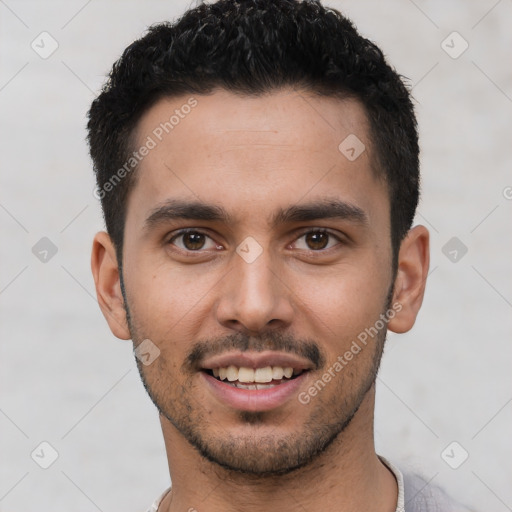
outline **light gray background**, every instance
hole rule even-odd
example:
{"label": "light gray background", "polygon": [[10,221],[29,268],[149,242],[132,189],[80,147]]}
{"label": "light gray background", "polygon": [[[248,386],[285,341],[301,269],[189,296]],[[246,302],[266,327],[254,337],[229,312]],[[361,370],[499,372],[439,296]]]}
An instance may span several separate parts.
{"label": "light gray background", "polygon": [[[92,237],[102,226],[99,204],[92,195],[94,181],[85,141],[85,114],[113,61],[151,23],[174,18],[189,5],[189,1],[89,1],[47,2],[0,0],[0,52],[1,166],[0,217],[2,229],[0,280],[0,511],[143,511],[170,482],[157,414],[139,380],[129,343],[113,338],[96,303],[89,262]],[[511,211],[510,138],[512,103],[512,0],[450,1],[436,0],[352,1],[329,2],[350,16],[364,35],[378,43],[394,66],[413,82],[421,133],[423,194],[417,220],[429,227],[432,237],[432,265],[424,305],[413,332],[390,336],[379,379],[376,415],[376,439],[379,452],[392,460],[409,464],[478,510],[492,512],[512,510],[510,434],[512,421],[511,358]],[[30,454],[44,440],[57,450],[59,457],[46,471],[37,465]],[[56,52],[44,60],[30,46],[44,30],[60,44]],[[440,45],[455,30],[469,43],[469,48],[455,60]],[[44,264],[32,252],[32,247],[45,235],[59,248],[57,254]],[[454,236],[469,249],[455,264],[441,249]],[[447,453],[453,466],[467,450],[470,458],[453,470],[440,455],[453,440],[460,444]],[[463,42],[450,36],[446,43],[457,51]]]}

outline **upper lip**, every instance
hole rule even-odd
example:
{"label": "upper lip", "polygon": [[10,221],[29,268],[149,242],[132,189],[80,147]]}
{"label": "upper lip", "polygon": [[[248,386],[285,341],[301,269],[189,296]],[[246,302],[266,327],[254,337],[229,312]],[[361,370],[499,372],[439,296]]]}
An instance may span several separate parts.
{"label": "upper lip", "polygon": [[218,368],[223,368],[232,365],[236,367],[246,367],[255,369],[270,366],[291,367],[296,370],[307,370],[312,369],[313,365],[308,360],[292,354],[283,352],[267,351],[262,352],[233,352],[216,355],[206,359],[201,366],[201,370],[212,370]]}

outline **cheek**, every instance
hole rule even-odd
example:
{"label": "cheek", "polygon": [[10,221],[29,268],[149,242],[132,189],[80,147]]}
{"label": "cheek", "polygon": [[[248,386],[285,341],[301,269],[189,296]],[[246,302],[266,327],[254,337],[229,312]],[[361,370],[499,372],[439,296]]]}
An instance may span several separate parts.
{"label": "cheek", "polygon": [[212,292],[219,277],[216,273],[210,272],[206,269],[201,270],[195,266],[179,268],[175,266],[170,266],[168,261],[160,262],[145,262],[141,260],[132,263],[131,268],[126,268],[126,275],[129,276],[125,284],[133,323],[143,336],[152,337],[170,343],[176,339],[189,339],[196,331],[196,327],[211,308]]}
{"label": "cheek", "polygon": [[355,312],[359,310],[366,310],[370,311],[375,307],[380,306],[387,293],[388,279],[381,271],[375,271],[374,266],[364,264],[364,262],[353,262],[330,267],[324,271],[314,273],[310,275],[305,274],[293,276],[297,283],[302,283],[297,288],[302,299],[311,303],[311,305],[318,304],[324,311],[337,310],[341,313]]}
{"label": "cheek", "polygon": [[389,284],[388,277],[378,272],[373,273],[366,268],[345,265],[336,270],[332,269],[324,276],[307,279],[302,276],[300,280],[301,286],[297,288],[298,306],[301,310],[301,315],[314,323],[313,331],[318,339],[331,340],[328,350],[339,353],[348,344],[361,332],[375,323],[384,309]]}

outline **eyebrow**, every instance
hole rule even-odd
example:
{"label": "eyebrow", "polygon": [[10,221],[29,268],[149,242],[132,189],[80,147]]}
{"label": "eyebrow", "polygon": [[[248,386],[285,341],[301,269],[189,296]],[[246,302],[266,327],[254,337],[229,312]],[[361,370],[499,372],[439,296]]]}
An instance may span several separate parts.
{"label": "eyebrow", "polygon": [[[367,226],[369,222],[367,214],[358,206],[338,199],[327,199],[309,203],[293,205],[286,208],[281,208],[270,218],[270,225],[274,228],[278,225],[295,222],[305,222],[326,219],[339,219]],[[215,222],[222,222],[228,224],[234,224],[234,218],[221,206],[197,201],[187,201],[175,199],[169,199],[152,211],[145,221],[144,229],[149,230],[162,223],[174,220],[193,220]]]}

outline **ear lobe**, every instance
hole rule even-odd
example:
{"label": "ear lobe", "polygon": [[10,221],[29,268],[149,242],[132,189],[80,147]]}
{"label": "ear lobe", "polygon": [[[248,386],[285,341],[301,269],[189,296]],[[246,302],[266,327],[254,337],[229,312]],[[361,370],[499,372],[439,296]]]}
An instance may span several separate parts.
{"label": "ear lobe", "polygon": [[107,321],[112,332],[116,337],[126,340],[131,338],[128,326],[124,301],[121,290],[119,271],[115,248],[109,235],[105,232],[100,232],[95,235],[93,243],[91,258],[91,268],[95,283],[97,297],[100,308]]}
{"label": "ear lobe", "polygon": [[423,226],[419,225],[411,229],[402,242],[399,253],[397,277],[396,275],[392,304],[400,303],[401,308],[394,317],[388,321],[388,329],[397,333],[403,333],[409,331],[413,326],[422,303],[424,295],[430,260],[429,251],[429,231]]}

